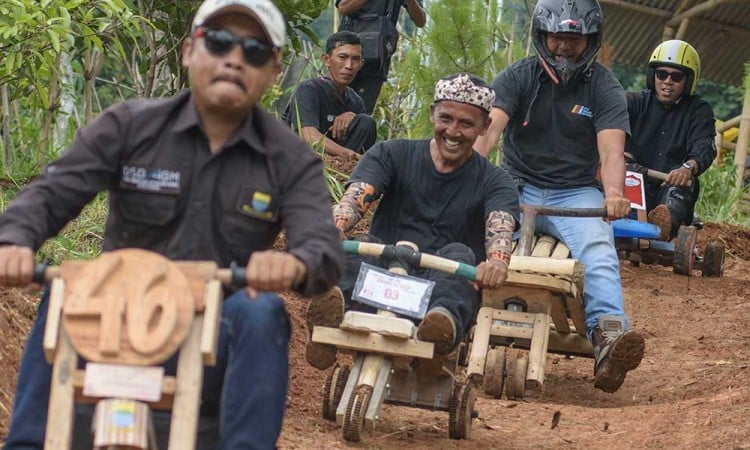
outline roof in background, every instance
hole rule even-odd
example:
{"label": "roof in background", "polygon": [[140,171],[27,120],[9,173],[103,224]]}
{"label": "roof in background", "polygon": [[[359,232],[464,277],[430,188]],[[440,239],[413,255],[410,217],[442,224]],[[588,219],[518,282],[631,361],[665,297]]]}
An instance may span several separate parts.
{"label": "roof in background", "polygon": [[750,61],[750,0],[599,0],[604,10],[604,41],[611,50],[610,61],[644,68],[654,48],[662,41],[668,39],[682,39],[694,46],[701,57],[701,78],[724,84],[741,85],[744,74],[744,64]]}

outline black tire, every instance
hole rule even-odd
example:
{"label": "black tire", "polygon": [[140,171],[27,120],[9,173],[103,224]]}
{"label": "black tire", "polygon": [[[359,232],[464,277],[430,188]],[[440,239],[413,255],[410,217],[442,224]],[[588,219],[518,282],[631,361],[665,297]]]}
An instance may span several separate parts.
{"label": "black tire", "polygon": [[336,412],[349,376],[350,370],[349,366],[340,366],[336,364],[330,373],[326,381],[323,394],[322,417],[327,420],[336,421]]}
{"label": "black tire", "polygon": [[690,276],[694,266],[697,231],[694,226],[680,226],[676,240],[673,258],[673,271],[678,274]]}
{"label": "black tire", "polygon": [[723,277],[725,259],[725,248],[723,244],[715,242],[712,242],[707,244],[704,250],[702,272],[702,276],[709,277]]}

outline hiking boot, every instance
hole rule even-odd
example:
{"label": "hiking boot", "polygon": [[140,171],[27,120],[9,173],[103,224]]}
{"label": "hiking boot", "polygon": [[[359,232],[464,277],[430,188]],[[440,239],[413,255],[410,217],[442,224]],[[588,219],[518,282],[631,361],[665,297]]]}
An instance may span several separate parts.
{"label": "hiking boot", "polygon": [[344,312],[344,297],[340,288],[336,286],[323,293],[312,297],[308,306],[306,314],[307,339],[306,348],[306,361],[312,366],[318,369],[323,370],[332,366],[336,361],[337,348],[333,345],[329,344],[316,343],[312,342],[312,334],[314,326],[320,326],[337,328],[343,320]]}
{"label": "hiking boot", "polygon": [[435,344],[434,350],[436,355],[444,355],[448,354],[455,348],[456,330],[455,322],[451,313],[446,309],[442,307],[436,307],[429,310],[425,317],[422,319],[417,332],[417,338],[422,341],[431,342]]}
{"label": "hiking boot", "polygon": [[671,221],[671,215],[668,206],[664,204],[660,204],[648,213],[648,222],[658,226],[660,230],[659,240],[664,241],[668,241],[671,234],[671,230],[672,226]]}
{"label": "hiking boot", "polygon": [[603,315],[598,318],[598,325],[593,329],[591,338],[594,349],[595,365],[594,372],[595,376],[594,387],[610,394],[617,391],[624,382],[627,372],[636,368],[640,363],[643,356],[645,344],[643,336],[634,330],[624,331],[624,317],[613,315]]}

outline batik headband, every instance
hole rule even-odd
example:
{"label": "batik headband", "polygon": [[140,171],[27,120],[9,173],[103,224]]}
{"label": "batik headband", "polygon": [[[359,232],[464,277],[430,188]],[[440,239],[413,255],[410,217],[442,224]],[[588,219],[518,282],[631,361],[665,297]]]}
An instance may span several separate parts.
{"label": "batik headband", "polygon": [[445,78],[438,81],[436,85],[434,97],[434,102],[445,101],[452,101],[474,105],[490,113],[496,95],[491,88],[475,84],[471,79],[469,75],[461,74],[453,78]]}

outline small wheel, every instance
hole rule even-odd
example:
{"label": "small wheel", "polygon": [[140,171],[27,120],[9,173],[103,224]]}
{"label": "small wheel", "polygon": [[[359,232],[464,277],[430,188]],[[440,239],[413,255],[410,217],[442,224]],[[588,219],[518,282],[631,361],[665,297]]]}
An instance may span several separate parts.
{"label": "small wheel", "polygon": [[350,368],[347,366],[340,366],[336,364],[330,373],[326,381],[324,388],[323,396],[322,415],[324,419],[336,421],[336,412],[348,379]]}
{"label": "small wheel", "polygon": [[528,364],[528,359],[520,355],[518,357],[510,361],[508,364],[506,376],[506,394],[509,400],[522,400],[525,394],[526,380],[526,375]]}
{"label": "small wheel", "polygon": [[695,250],[697,230],[691,226],[681,226],[679,229],[674,251],[673,260],[673,271],[678,274],[690,276],[692,273],[695,257]]}
{"label": "small wheel", "polygon": [[471,423],[474,406],[476,399],[476,387],[471,383],[455,382],[449,406],[449,437],[452,439],[470,439],[471,429]]}
{"label": "small wheel", "polygon": [[360,442],[364,423],[364,418],[372,392],[372,386],[362,385],[356,390],[350,398],[347,406],[343,421],[342,435],[346,441],[355,442]]}
{"label": "small wheel", "polygon": [[489,395],[496,399],[501,398],[503,392],[505,381],[506,359],[504,348],[492,348],[488,351],[485,365],[484,378],[484,390],[485,394]]}
{"label": "small wheel", "polygon": [[709,277],[723,277],[725,258],[725,249],[723,244],[715,242],[711,242],[706,245],[704,249],[702,272],[702,276]]}
{"label": "small wheel", "polygon": [[459,345],[457,355],[457,364],[462,367],[467,367],[469,362],[469,358],[471,350],[471,343],[467,342],[461,342]]}

